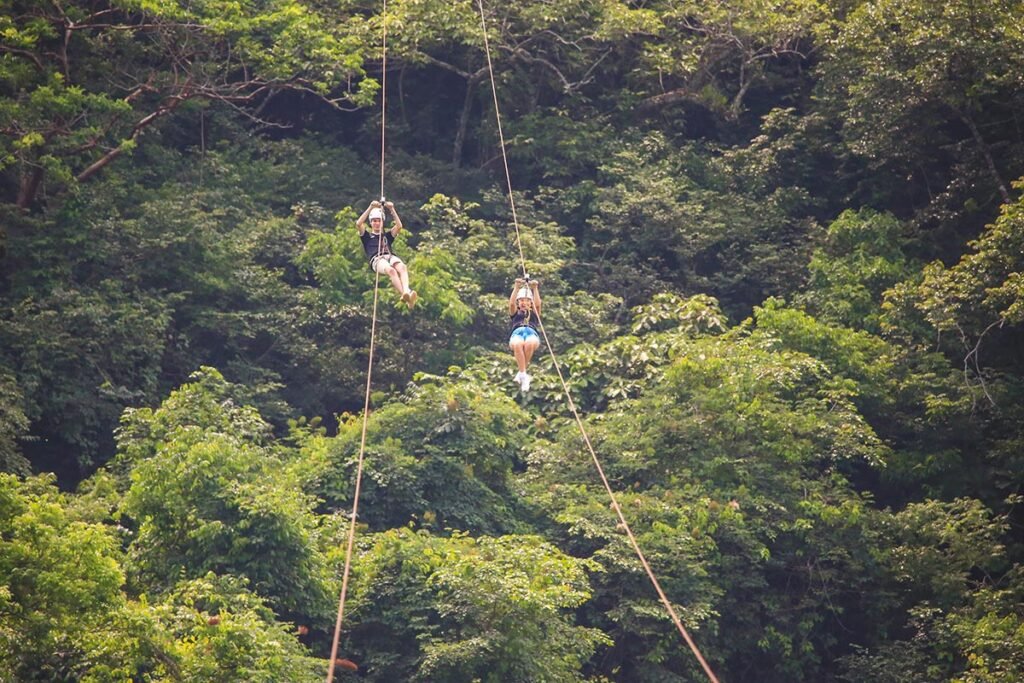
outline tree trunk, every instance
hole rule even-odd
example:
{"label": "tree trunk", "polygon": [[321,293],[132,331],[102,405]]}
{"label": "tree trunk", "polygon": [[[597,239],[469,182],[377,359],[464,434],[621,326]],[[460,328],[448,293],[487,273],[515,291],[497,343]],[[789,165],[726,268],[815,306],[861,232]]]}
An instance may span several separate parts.
{"label": "tree trunk", "polygon": [[970,131],[986,162],[987,168],[997,187],[1004,203],[1011,203],[1011,196],[1005,183],[999,173],[989,149],[976,124],[971,117],[962,111],[956,110],[958,115]]}
{"label": "tree trunk", "polygon": [[756,74],[749,74],[745,64],[741,67],[740,78],[741,87],[731,102],[729,110],[729,117],[734,121],[738,120],[742,111],[743,100],[749,89],[756,80]]}
{"label": "tree trunk", "polygon": [[463,150],[475,88],[479,80],[474,76],[467,79],[467,84],[464,102],[456,132],[453,148],[452,164],[454,168],[460,168]]}
{"label": "tree trunk", "polygon": [[16,204],[19,209],[26,211],[35,199],[44,174],[43,168],[36,166],[27,174],[23,176],[21,180]]}

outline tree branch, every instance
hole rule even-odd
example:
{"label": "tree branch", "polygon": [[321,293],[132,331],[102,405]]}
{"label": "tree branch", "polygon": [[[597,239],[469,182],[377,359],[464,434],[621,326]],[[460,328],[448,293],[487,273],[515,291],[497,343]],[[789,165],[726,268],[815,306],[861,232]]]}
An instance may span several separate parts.
{"label": "tree branch", "polygon": [[5,52],[23,57],[34,63],[38,70],[42,71],[44,69],[44,65],[37,55],[29,51],[10,47],[5,45],[0,45],[0,52]]}
{"label": "tree branch", "polygon": [[1006,185],[998,171],[988,146],[973,119],[963,111],[956,107],[951,107],[956,113],[961,120],[968,128],[979,150],[982,154],[985,160],[987,168],[996,185],[1004,203],[1008,204],[1012,201],[1011,196]]}
{"label": "tree branch", "polygon": [[637,111],[645,112],[675,103],[685,101],[700,103],[700,99],[686,86],[653,96],[640,101],[636,106]]}
{"label": "tree branch", "polygon": [[961,340],[968,352],[964,359],[964,374],[966,383],[970,386],[969,373],[972,365],[975,373],[979,380],[979,384],[990,405],[994,406],[997,404],[988,391],[979,361],[980,349],[984,337],[995,327],[1002,327],[1005,322],[1005,318],[1000,318],[990,324],[982,331],[973,347],[970,347],[966,334],[962,328],[957,324],[957,328],[961,335]]}
{"label": "tree branch", "polygon": [[[428,54],[420,52],[417,56],[421,56],[424,60],[433,65],[456,74],[467,80],[473,77],[473,74],[449,63],[439,60]],[[487,71],[484,69],[480,69],[477,73]]]}
{"label": "tree branch", "polygon": [[[168,104],[159,108],[141,119],[136,123],[128,140],[135,141],[148,126],[161,117],[169,113],[186,101],[187,97],[177,97],[171,99]],[[123,144],[110,150],[75,176],[78,182],[84,182],[108,165],[122,154],[125,149]]]}

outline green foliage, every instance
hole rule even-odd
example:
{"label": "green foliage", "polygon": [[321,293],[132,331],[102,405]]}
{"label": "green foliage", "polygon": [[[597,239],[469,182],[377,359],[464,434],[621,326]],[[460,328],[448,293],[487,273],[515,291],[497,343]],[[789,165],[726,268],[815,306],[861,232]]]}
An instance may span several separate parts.
{"label": "green foliage", "polygon": [[[844,671],[841,678],[852,683],[864,681],[878,681],[882,683],[895,683],[899,682],[924,683],[935,680],[949,680],[953,671],[953,663],[950,658],[951,635],[941,622],[936,620],[936,610],[924,608],[913,611],[908,627],[913,631],[913,638],[908,640],[896,640],[884,644],[875,651],[861,648],[854,654],[843,659]],[[941,658],[936,657],[937,651],[941,651]]]}
{"label": "green foliage", "polygon": [[325,557],[320,549],[318,525],[312,514],[314,500],[300,491],[301,482],[288,470],[289,453],[266,442],[267,426],[252,407],[232,406],[229,391],[219,373],[209,368],[193,377],[193,382],[177,390],[158,410],[128,411],[119,440],[121,465],[130,468],[130,483],[119,509],[138,526],[128,548],[139,585],[158,591],[169,589],[181,577],[199,577],[209,572],[247,577],[256,593],[268,599],[279,611],[325,619],[331,591]]}
{"label": "green foliage", "polygon": [[454,254],[440,247],[425,245],[410,263],[410,267],[415,269],[419,296],[424,299],[424,314],[434,319],[438,319],[446,323],[450,331],[473,320],[474,308],[466,301],[473,301],[478,290],[478,284],[466,276],[465,269]]}
{"label": "green foliage", "polygon": [[[614,41],[628,39],[634,34],[657,28],[658,20],[655,11],[634,7],[620,0],[601,0],[597,2],[581,2],[577,0],[559,0],[555,2],[527,1],[511,6],[485,7],[489,41],[493,49],[506,55],[507,65],[497,62],[499,71],[512,65],[539,68],[536,78],[557,89],[573,90],[585,82],[587,68],[593,68],[601,50]],[[432,1],[398,1],[388,22],[398,34],[391,41],[397,53],[415,62],[437,64],[443,60],[447,69],[472,73],[484,63],[481,21],[476,4],[468,1],[448,2]],[[514,49],[525,41],[532,44],[533,50]]]}
{"label": "green foliage", "polygon": [[[312,5],[289,1],[260,5],[229,3],[125,2],[95,12],[75,6],[64,7],[28,0],[0,20],[0,45],[5,56],[0,65],[0,132],[0,168],[16,174],[18,206],[31,206],[44,176],[59,184],[86,180],[123,153],[133,151],[141,132],[193,101],[229,104],[251,118],[261,120],[257,106],[268,94],[285,90],[314,93],[334,103],[364,105],[372,101],[378,87],[375,81],[363,78],[366,22],[360,17]],[[110,63],[119,64],[120,77],[108,78]]]}
{"label": "green foliage", "polygon": [[[422,237],[433,248],[451,253],[466,275],[485,285],[488,291],[503,295],[505,302],[512,282],[521,272],[515,227],[509,218],[491,221],[472,217],[481,206],[436,193],[423,208],[431,227]],[[520,237],[527,270],[532,277],[544,283],[544,294],[564,291],[565,285],[557,277],[576,255],[574,242],[561,227],[542,218],[543,207],[531,204],[518,196]],[[507,201],[501,198],[488,196],[491,201]]]}
{"label": "green foliage", "polygon": [[56,490],[50,475],[22,480],[0,473],[0,620],[0,676],[6,680],[32,681],[75,680],[77,674],[118,662],[120,655],[111,645],[120,638],[119,615],[126,602],[121,590],[124,580],[117,535],[110,526],[77,520],[67,509],[66,498]]}
{"label": "green foliage", "polygon": [[[627,517],[659,577],[715,660],[724,663],[723,678],[756,658],[762,680],[815,679],[831,645],[828,624],[869,622],[870,607],[861,603],[860,592],[880,570],[866,553],[873,541],[865,503],[841,473],[851,463],[881,464],[887,451],[850,400],[850,388],[830,376],[824,364],[802,353],[767,349],[757,340],[734,335],[676,340],[671,365],[661,381],[650,382],[637,399],[617,403],[589,423],[588,430]],[[567,426],[550,445],[539,444],[531,454],[525,484],[530,497],[559,525],[574,550],[596,558],[605,568],[597,604],[610,604],[601,617],[617,644],[612,660],[637,680],[652,680],[693,666],[671,646],[671,626],[657,605],[600,489],[594,483],[588,458],[580,456],[576,428]],[[739,633],[758,633],[745,643],[737,640]]]}
{"label": "green foliage", "polygon": [[833,57],[828,66],[845,84],[851,137],[858,136],[860,148],[866,152],[883,140],[907,150],[919,136],[911,134],[916,117],[935,111],[935,105],[944,105],[956,113],[975,113],[986,100],[1020,87],[1022,43],[1019,29],[1013,25],[1017,14],[1012,2],[975,3],[961,2],[938,6],[925,1],[901,2],[880,0],[862,3],[843,19],[827,46]]}
{"label": "green foliage", "polygon": [[857,212],[847,210],[828,227],[825,246],[814,253],[808,266],[810,277],[807,291],[800,297],[818,318],[853,328],[860,328],[876,334],[880,331],[880,306],[883,292],[908,275],[908,265],[901,249],[900,223],[893,217],[868,210]]}
{"label": "green foliage", "polygon": [[764,86],[772,81],[773,71],[783,72],[786,58],[799,57],[808,49],[814,27],[825,19],[825,7],[816,0],[754,0],[702,2],[656,2],[647,6],[647,10],[658,18],[658,25],[651,27],[641,43],[639,67],[634,78],[642,83],[642,92],[659,105],[688,101],[725,112],[735,119],[745,110],[746,98],[752,87]]}
{"label": "green foliage", "polygon": [[822,64],[821,90],[842,124],[844,140],[873,171],[872,186],[879,195],[891,197],[894,189],[918,201],[907,202],[926,224],[943,228],[940,237],[955,240],[963,234],[961,222],[978,220],[974,208],[1012,199],[1006,179],[1022,174],[1020,139],[998,123],[1000,112],[1021,107],[1024,38],[1019,29],[1019,8],[1013,0],[989,2],[955,2],[938,4],[923,0],[870,0],[844,12],[837,22],[824,25],[821,38],[827,57]]}
{"label": "green foliage", "polygon": [[374,281],[352,223],[377,190],[377,154],[406,226],[398,246],[421,300],[410,313],[384,281],[378,308],[351,612],[344,648],[371,681],[678,681],[704,678],[655,596],[594,471],[546,347],[532,359],[533,390],[517,393],[506,338],[508,292],[522,265],[543,285],[545,333],[624,515],[668,596],[723,681],[1010,681],[1022,678],[1020,492],[1024,467],[1020,189],[1003,181],[1023,174],[1020,12],[1014,3],[778,0],[529,0],[484,8],[517,212],[509,211],[482,35],[472,1],[404,0],[372,6],[131,1],[97,8],[7,0],[0,30],[0,469],[53,470],[66,491],[107,461],[73,493],[59,494],[49,479],[2,479],[0,498],[0,679],[69,681],[320,680],[329,631],[362,437]]}
{"label": "green foliage", "polygon": [[[309,236],[302,252],[296,258],[297,265],[309,271],[316,279],[320,286],[318,295],[335,303],[360,299],[365,300],[364,292],[368,287],[372,288],[373,276],[367,265],[362,246],[354,226],[356,218],[355,211],[345,208],[335,216],[338,225],[334,232],[315,231]],[[405,243],[405,234],[401,233],[398,239],[396,251]]]}
{"label": "green foliage", "polygon": [[[751,333],[753,339],[772,348],[784,348],[808,354],[823,363],[834,377],[839,393],[847,397],[886,446],[886,467],[880,473],[883,486],[871,486],[882,502],[900,506],[909,500],[906,489],[919,487],[935,496],[977,495],[989,500],[984,491],[990,487],[977,478],[982,470],[986,477],[1006,477],[1017,459],[1007,450],[994,448],[983,457],[977,442],[981,433],[999,434],[1000,428],[983,429],[983,425],[994,427],[1004,420],[1015,419],[1010,415],[982,419],[978,414],[976,397],[959,372],[940,353],[813,318],[804,312],[788,308],[775,299],[756,309],[756,328]],[[993,395],[1009,398],[1001,386]]]}
{"label": "green foliage", "polygon": [[891,403],[898,390],[891,380],[896,373],[897,350],[878,337],[846,327],[821,322],[802,312],[785,308],[781,301],[770,299],[754,311],[757,326],[753,339],[779,343],[782,347],[806,353],[827,364],[828,368],[838,376],[855,380],[858,386],[857,392],[873,414],[882,413],[881,407]]}
{"label": "green foliage", "polygon": [[[510,531],[523,527],[514,514],[516,503],[508,484],[513,466],[518,465],[525,445],[524,432],[531,418],[497,389],[462,379],[423,376],[398,399],[372,412],[366,428],[367,435],[360,518],[377,529],[401,526],[413,521],[433,529],[462,528],[489,533]],[[338,436],[325,442],[306,456],[316,460],[318,492],[330,505],[349,509],[362,432],[362,415],[352,415],[340,426]]]}
{"label": "green foliage", "polygon": [[453,681],[476,680],[492,682],[519,680],[583,681],[580,669],[598,646],[609,642],[597,629],[575,626],[568,610],[579,607],[590,595],[586,573],[598,569],[594,563],[570,557],[534,536],[472,537],[459,532],[446,539],[407,529],[396,529],[367,539],[368,549],[360,556],[354,579],[352,644],[364,653],[370,680]]}
{"label": "green foliage", "polygon": [[[725,330],[725,319],[715,299],[706,295],[698,295],[686,299],[670,294],[655,295],[650,304],[634,307],[632,329],[635,335],[618,335],[599,345],[600,337],[583,337],[579,343],[559,356],[569,390],[577,403],[587,410],[603,409],[612,401],[637,396],[647,384],[659,381],[679,345],[692,338],[710,335]],[[549,356],[537,361],[547,376],[538,376],[536,385],[538,393],[543,392],[546,411],[564,411],[564,390],[555,376]],[[553,326],[550,319],[546,317],[545,329]],[[492,373],[492,380],[500,382],[501,377]],[[558,339],[562,336],[560,325],[559,330]]]}
{"label": "green foliage", "polygon": [[219,577],[209,574],[200,578],[180,582],[160,602],[130,601],[110,618],[118,632],[96,634],[96,652],[101,655],[80,668],[82,683],[112,683],[140,678],[161,683],[184,680],[208,681],[230,679],[253,681],[313,681],[321,678],[324,668],[323,660],[313,658],[299,642],[289,625],[276,622],[272,611],[236,577]]}
{"label": "green foliage", "polygon": [[633,334],[644,333],[662,329],[674,329],[689,336],[725,331],[726,327],[726,319],[719,309],[717,301],[706,295],[696,295],[685,300],[673,294],[662,293],[652,297],[651,302],[634,308],[632,330]]}
{"label": "green foliage", "polygon": [[277,193],[305,188],[320,194],[329,183],[325,177],[299,183],[290,177],[298,166],[344,178],[358,167],[345,154],[317,152],[313,143],[288,143],[205,155],[198,169],[189,168],[194,160],[175,155],[153,159],[155,179],[143,174],[107,178],[97,185],[103,191],[67,202],[56,215],[15,224],[17,237],[9,252],[11,290],[0,323],[0,356],[19,378],[24,410],[40,440],[25,445],[26,455],[46,468],[74,469],[76,458],[84,473],[111,457],[111,434],[124,405],[154,404],[201,364],[216,364],[232,379],[248,386],[248,399],[273,421],[282,424],[294,406],[312,414],[325,414],[339,402],[337,386],[322,383],[318,392],[282,384],[282,371],[307,373],[307,388],[325,375],[356,377],[365,365],[350,349],[366,345],[363,337],[338,334],[364,320],[359,307],[331,308],[312,297],[294,262],[308,232],[330,220],[327,211],[300,193],[282,202]]}
{"label": "green foliage", "polygon": [[959,499],[947,504],[931,501],[908,506],[905,510],[882,520],[882,561],[889,567],[898,592],[913,605],[908,611],[908,637],[888,640],[844,658],[844,680],[923,681],[938,679],[974,683],[1017,680],[1024,671],[1021,604],[1022,578],[1020,565],[1005,568],[1006,557],[999,539],[1006,530],[1007,518],[995,516],[976,500]]}
{"label": "green foliage", "polygon": [[972,602],[964,609],[950,615],[947,621],[949,628],[958,638],[962,652],[967,662],[966,669],[954,679],[966,683],[1011,683],[1024,675],[1024,615],[1021,610],[1022,586],[1020,567],[1016,567],[1006,588],[998,587],[985,588],[972,595]]}
{"label": "green foliage", "polygon": [[211,573],[176,585],[163,602],[151,608],[153,632],[149,634],[157,646],[154,650],[166,649],[157,656],[149,655],[162,670],[163,675],[152,679],[160,681],[191,680],[241,680],[271,683],[278,681],[315,681],[321,679],[325,670],[324,659],[313,658],[299,642],[289,625],[277,622],[264,600],[247,589],[243,580],[229,576],[219,577]]}
{"label": "green foliage", "polygon": [[90,464],[98,457],[101,446],[109,443],[109,429],[126,401],[135,400],[155,389],[159,367],[151,351],[163,345],[170,317],[167,304],[154,297],[136,297],[121,284],[107,279],[94,289],[82,290],[60,288],[42,296],[26,298],[8,309],[6,318],[0,325],[0,335],[7,363],[17,371],[24,398],[24,414],[36,424],[42,423],[41,432],[59,437],[70,453],[84,464]]}
{"label": "green foliage", "polygon": [[762,299],[767,292],[784,292],[801,279],[802,251],[807,247],[798,237],[806,231],[805,194],[800,188],[780,188],[767,191],[748,190],[737,182],[738,171],[726,165],[710,163],[694,145],[676,151],[662,135],[652,134],[620,144],[607,156],[600,169],[601,182],[594,199],[595,214],[587,218],[589,235],[582,243],[614,262],[595,281],[595,286],[621,293],[629,304],[640,303],[655,292],[671,288],[690,293],[707,292],[721,300],[727,310],[741,310]]}
{"label": "green foliage", "polygon": [[29,421],[22,408],[22,397],[16,382],[12,376],[0,369],[0,472],[27,474],[29,467],[28,461],[20,454],[17,444],[17,439],[27,432]]}
{"label": "green foliage", "polygon": [[927,591],[924,595],[931,602],[944,609],[961,604],[972,583],[971,576],[979,571],[989,574],[1005,568],[1000,566],[1005,560],[1004,549],[999,539],[1006,530],[1006,519],[992,519],[992,514],[978,500],[958,499],[949,503],[934,501],[913,504],[884,521],[884,536],[891,545],[886,549],[884,561],[892,567],[893,579],[905,585]]}
{"label": "green foliage", "polygon": [[172,392],[157,409],[143,408],[125,410],[118,436],[119,457],[116,463],[121,469],[128,469],[159,454],[160,448],[175,441],[179,436],[197,443],[206,434],[229,437],[242,444],[264,445],[270,435],[270,428],[253,407],[236,404],[237,397],[231,394],[238,388],[226,382],[221,374],[213,368],[204,368],[193,374],[191,382]]}
{"label": "green foliage", "polygon": [[[963,256],[960,262],[948,268],[937,262],[925,266],[923,279],[917,290],[917,306],[936,329],[943,332],[957,331],[976,338],[983,334],[993,325],[1019,325],[1024,322],[1024,221],[1024,198],[1002,206],[999,217],[970,246],[973,251]],[[1024,189],[1024,180],[1017,186]]]}
{"label": "green foliage", "polygon": [[[336,214],[337,227],[334,233],[316,232],[310,235],[305,248],[296,261],[299,266],[309,270],[320,285],[317,295],[336,305],[353,300],[361,300],[369,306],[372,302],[372,290],[375,279],[368,265],[355,225],[356,216],[354,210],[346,209]],[[408,245],[409,231],[402,231],[396,239],[394,249],[409,265],[411,285],[416,288],[422,301],[421,309],[427,317],[456,326],[464,325],[472,318],[473,310],[464,300],[477,298],[477,284],[461,272],[456,256],[442,246],[433,244],[429,234],[424,236],[425,244],[414,255]],[[391,286],[386,276],[380,276],[378,284],[385,296]],[[393,306],[405,305],[396,301]]]}

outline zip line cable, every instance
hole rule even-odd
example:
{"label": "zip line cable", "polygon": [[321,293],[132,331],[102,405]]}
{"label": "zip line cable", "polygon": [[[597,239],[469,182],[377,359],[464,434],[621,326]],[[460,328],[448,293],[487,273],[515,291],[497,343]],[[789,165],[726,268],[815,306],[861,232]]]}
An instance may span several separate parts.
{"label": "zip line cable", "polygon": [[[718,679],[684,626],[671,603],[668,599],[640,547],[623,513],[577,410],[553,349],[547,336],[539,311],[537,317],[539,327],[570,409],[601,480],[610,498],[620,524],[627,535],[631,545],[660,599],[682,637],[700,664],[711,683],[719,683]],[[501,125],[501,120],[493,68],[490,53],[483,0],[478,0],[485,50],[493,97],[498,131],[507,184],[521,267],[525,278],[527,272],[513,195],[513,191]]]}
{"label": "zip line cable", "polygon": [[505,149],[506,145],[502,130],[500,113],[488,38],[483,4],[482,0],[478,0],[485,51],[496,117],[496,123],[506,180],[507,180],[509,201],[514,225],[516,230],[516,244],[518,248],[523,275],[527,277],[524,254],[518,224],[509,167]]}
{"label": "zip line cable", "polygon": [[[375,338],[379,293],[380,272],[376,266],[376,261],[371,261],[375,274],[369,352],[359,455],[358,456],[352,509],[346,549],[343,577],[326,683],[333,682],[348,586],[356,530],[357,518],[366,443],[372,373],[375,345]],[[380,189],[381,211],[384,211],[385,130],[386,96],[387,13],[387,4],[384,0],[382,12],[382,68]],[[387,241],[382,218],[381,223],[381,231],[378,238],[378,259],[384,254]]]}
{"label": "zip line cable", "polygon": [[387,43],[387,1],[383,0],[382,13],[382,58],[381,109],[381,139],[380,156],[381,160],[380,169],[380,202],[385,202],[384,186],[385,160],[386,85]]}

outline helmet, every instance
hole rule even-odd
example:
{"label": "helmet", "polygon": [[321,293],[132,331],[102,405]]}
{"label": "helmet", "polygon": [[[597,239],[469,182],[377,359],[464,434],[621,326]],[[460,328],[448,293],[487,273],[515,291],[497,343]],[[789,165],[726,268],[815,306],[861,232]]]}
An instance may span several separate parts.
{"label": "helmet", "polygon": [[533,298],[532,294],[529,287],[523,287],[518,290],[516,298],[517,300],[522,299],[528,299],[532,300]]}
{"label": "helmet", "polygon": [[369,220],[378,219],[383,220],[384,216],[383,210],[377,207],[373,207],[368,216]]}

